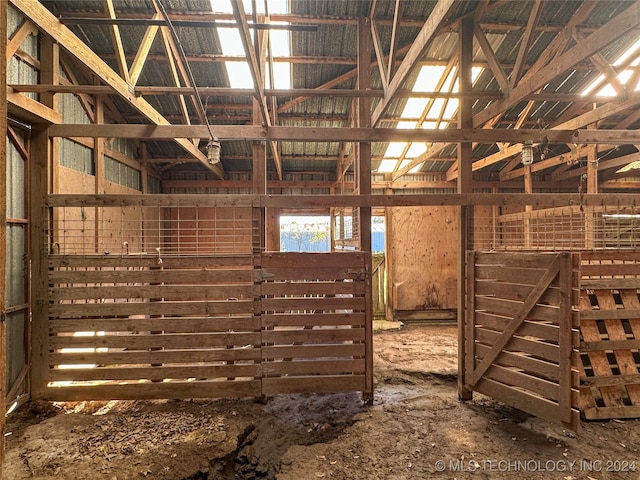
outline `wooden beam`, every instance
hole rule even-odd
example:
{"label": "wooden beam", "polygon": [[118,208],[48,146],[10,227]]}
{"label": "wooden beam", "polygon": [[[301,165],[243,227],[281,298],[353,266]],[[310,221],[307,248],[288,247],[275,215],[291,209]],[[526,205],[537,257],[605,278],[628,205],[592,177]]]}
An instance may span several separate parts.
{"label": "wooden beam", "polygon": [[[134,60],[129,71],[129,81],[132,85],[136,85],[144,66],[151,47],[154,41],[159,28],[157,25],[151,25],[153,26],[148,26],[141,41]],[[160,15],[157,12],[152,19],[160,19]]]}
{"label": "wooden beam", "polygon": [[387,69],[385,63],[385,57],[380,38],[376,24],[374,19],[371,19],[370,24],[372,41],[373,43],[376,59],[377,64],[383,88],[383,92],[387,92],[389,85],[389,78]]}
{"label": "wooden beam", "polygon": [[6,51],[5,53],[7,63],[18,50],[20,46],[26,38],[30,35],[37,35],[38,31],[37,27],[29,19],[25,19],[15,32],[12,34],[11,38],[7,41]]}
{"label": "wooden beam", "polygon": [[494,102],[474,117],[474,126],[479,126],[499,114],[507,110],[522,100],[533,91],[543,87],[552,80],[586,58],[590,57],[631,30],[636,28],[640,21],[640,3],[635,2],[628,8],[588,37],[584,41],[568,50],[522,82],[512,90],[509,96],[502,100]]}
{"label": "wooden beam", "polygon": [[6,225],[7,213],[7,173],[8,169],[7,154],[7,144],[6,135],[8,125],[7,120],[7,90],[5,86],[7,81],[7,72],[6,65],[8,49],[7,42],[7,4],[0,5],[0,36],[3,40],[0,44],[0,58],[6,58],[4,66],[0,70],[0,131],[6,134],[0,147],[0,219],[2,223],[0,230],[0,279],[3,279],[3,288],[0,288],[0,314],[3,320],[0,324],[0,480],[3,478],[3,468],[5,456],[5,421],[7,408],[6,404],[7,390],[7,360],[6,323],[4,319],[7,303],[7,290],[4,286],[6,277],[7,255],[7,229]]}
{"label": "wooden beam", "polygon": [[[355,141],[376,142],[441,142],[452,143],[466,141],[489,144],[497,142],[520,143],[529,140],[535,143],[552,143],[583,144],[596,143],[613,145],[628,144],[640,144],[640,130],[566,130],[552,129],[548,130],[530,129],[443,129],[433,130],[427,129],[413,130],[378,128],[285,127],[281,126],[264,127],[247,125],[215,125],[217,137],[223,140],[239,140],[309,141],[326,142]],[[51,127],[49,135],[63,137],[103,137],[169,140],[184,138],[210,138],[206,126],[114,124],[96,125],[74,124],[58,124]]]}
{"label": "wooden beam", "polygon": [[9,89],[4,89],[7,107],[8,112],[21,119],[34,123],[48,123],[53,124],[62,122],[62,115],[56,111],[31,98],[19,93],[15,93]]}
{"label": "wooden beam", "polygon": [[474,30],[474,34],[488,62],[495,79],[503,93],[507,95],[511,88],[507,77],[500,62],[488,41],[483,31],[477,26]]}
{"label": "wooden beam", "polygon": [[417,62],[424,54],[431,40],[455,3],[457,3],[453,0],[439,0],[425,22],[421,30],[409,49],[397,71],[390,83],[388,91],[375,109],[372,116],[372,125],[376,126],[395,97],[397,92],[404,83],[406,79],[416,66]]}
{"label": "wooden beam", "polygon": [[[129,76],[129,70],[119,28],[118,24],[111,24],[109,27],[109,31],[114,45],[114,49],[119,71],[122,77],[127,83],[131,83]],[[110,19],[116,19],[115,9],[113,4],[113,0],[104,0],[105,6]]]}
{"label": "wooden beam", "polygon": [[[29,0],[9,0],[11,4],[37,24],[38,27],[53,38],[74,57],[92,71],[95,75],[112,88],[135,109],[142,114],[151,122],[156,125],[169,125],[168,121],[144,99],[138,98],[130,91],[128,83],[109,67],[103,60],[81,41],[40,3]],[[206,156],[186,138],[191,138],[191,134],[187,137],[177,138],[173,141],[187,152],[202,163],[209,169],[211,169]]]}
{"label": "wooden beam", "polygon": [[525,31],[522,34],[520,45],[514,66],[511,73],[510,82],[511,88],[516,87],[523,72],[523,68],[525,64],[526,57],[529,52],[531,44],[533,40],[533,35],[539,22],[540,14],[542,10],[543,0],[534,0]]}
{"label": "wooden beam", "polygon": [[[458,400],[472,400],[472,391],[465,387],[471,382],[466,376],[465,367],[466,355],[473,352],[466,352],[465,341],[466,323],[469,319],[470,314],[465,309],[467,302],[467,294],[465,286],[467,251],[473,249],[473,206],[461,205],[459,209],[458,225],[457,286],[458,347]],[[472,89],[472,62],[473,52],[474,22],[473,17],[468,16],[461,19],[458,37],[459,75],[459,87],[461,91],[469,93]],[[472,161],[472,153],[473,147],[471,141],[461,141],[458,145],[457,153],[458,157],[458,167],[457,190],[458,194],[467,194],[473,192]],[[463,99],[460,103],[458,111],[458,124],[463,128],[471,128],[473,123],[473,103],[468,99]]]}
{"label": "wooden beam", "polygon": [[402,0],[395,0],[395,4],[390,47],[388,58],[387,78],[392,79],[395,73],[396,67],[396,53],[398,49],[398,39],[399,41],[398,28],[400,23],[401,15]]}
{"label": "wooden beam", "polygon": [[178,195],[174,194],[126,195],[101,195],[65,194],[48,195],[45,206],[54,207],[92,207],[101,206],[117,208],[131,206],[202,206],[244,207],[259,206],[270,208],[316,208],[339,207],[370,207],[484,205],[520,206],[531,205],[535,208],[573,206],[594,207],[606,205],[633,206],[637,207],[640,202],[637,194],[589,194],[581,195],[577,193],[477,193],[459,194],[455,193],[385,195],[374,194],[368,195],[268,195],[264,196],[248,195],[216,195],[204,194]]}

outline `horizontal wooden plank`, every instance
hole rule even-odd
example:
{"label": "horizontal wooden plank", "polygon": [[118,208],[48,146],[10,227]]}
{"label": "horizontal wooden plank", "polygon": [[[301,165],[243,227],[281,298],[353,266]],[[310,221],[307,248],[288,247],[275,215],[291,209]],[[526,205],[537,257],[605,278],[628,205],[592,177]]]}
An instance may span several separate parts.
{"label": "horizontal wooden plank", "polygon": [[614,289],[618,290],[627,289],[633,289],[637,290],[640,289],[640,277],[636,278],[619,278],[587,279],[582,279],[580,283],[581,289]]}
{"label": "horizontal wooden plank", "polygon": [[476,267],[485,266],[495,266],[512,267],[528,269],[539,269],[546,270],[552,263],[558,254],[556,253],[535,253],[519,252],[515,253],[509,252],[477,252],[475,255],[475,261]]}
{"label": "horizontal wooden plank", "polygon": [[363,357],[365,354],[365,348],[364,344],[341,344],[337,345],[297,345],[275,346],[262,346],[262,359],[280,359],[285,358],[290,359],[319,358],[334,358]]}
{"label": "horizontal wooden plank", "polygon": [[511,368],[507,368],[497,365],[492,365],[487,371],[484,376],[509,386],[524,390],[557,402],[559,397],[559,384],[539,378]]}
{"label": "horizontal wooden plank", "polygon": [[[559,341],[559,328],[558,324],[534,322],[525,320],[517,331],[518,335],[535,337],[556,343]],[[476,324],[485,328],[502,332],[510,322],[511,318],[503,316],[495,315],[484,312],[476,312]]]}
{"label": "horizontal wooden plank", "polygon": [[613,320],[616,319],[640,319],[640,309],[619,309],[615,310],[580,310],[580,318],[586,320],[609,319]]}
{"label": "horizontal wooden plank", "polygon": [[267,252],[262,255],[261,262],[261,266],[266,269],[275,268],[301,268],[305,269],[322,268],[336,268],[340,269],[347,268],[364,269],[365,254],[361,252],[348,252],[314,253],[282,252]]}
{"label": "horizontal wooden plank", "polygon": [[352,341],[364,341],[365,328],[331,328],[323,329],[313,328],[315,329],[293,330],[266,330],[262,332],[262,339],[263,343],[272,344],[282,344],[298,342],[311,343],[326,343]]}
{"label": "horizontal wooden plank", "polygon": [[253,270],[192,270],[184,269],[182,270],[54,270],[49,273],[49,284],[76,284],[80,285],[103,284],[140,284],[149,283],[182,284],[186,285],[220,283],[243,283],[252,284],[256,275]]}
{"label": "horizontal wooden plank", "polygon": [[581,252],[581,260],[584,265],[590,262],[613,261],[632,261],[640,263],[640,250],[625,249],[623,250],[597,250]]}
{"label": "horizontal wooden plank", "polygon": [[[533,285],[526,285],[508,282],[497,282],[490,280],[478,280],[475,284],[475,291],[476,295],[487,296],[494,296],[509,300],[524,301],[534,287]],[[550,287],[543,294],[538,303],[547,303],[553,305],[559,305],[561,298],[559,288]]]}
{"label": "horizontal wooden plank", "polygon": [[253,298],[259,295],[259,287],[253,284],[239,285],[217,284],[212,283],[207,285],[134,285],[106,286],[102,285],[88,286],[66,286],[49,288],[49,298],[54,301],[90,299],[174,299],[178,300],[195,299],[206,299]]}
{"label": "horizontal wooden plank", "polygon": [[[475,299],[475,305],[477,310],[482,311],[482,310],[499,315],[506,316],[512,316],[519,311],[524,302],[520,302],[492,297],[487,297],[477,296]],[[558,322],[560,313],[559,307],[555,306],[537,304],[526,316],[526,318],[535,321]]]}
{"label": "horizontal wooden plank", "polygon": [[249,314],[253,312],[254,301],[238,300],[240,301],[198,301],[178,302],[174,301],[154,302],[99,303],[52,304],[49,308],[50,316],[54,318],[76,318],[86,316],[102,316],[111,317],[117,315],[127,316],[140,315],[146,316],[159,315],[175,316],[180,315],[191,316],[225,314]]}
{"label": "horizontal wooden plank", "polygon": [[582,277],[620,276],[633,276],[637,277],[640,276],[640,263],[629,263],[627,264],[618,263],[614,264],[582,264],[581,269],[581,273]]}
{"label": "horizontal wooden plank", "polygon": [[[509,267],[497,265],[483,266],[475,266],[475,275],[477,280],[492,280],[495,282],[501,282],[512,283],[535,286],[540,278],[546,270],[542,269],[528,269],[516,267]],[[558,287],[558,279],[556,278],[551,282],[550,286],[554,287]]]}
{"label": "horizontal wooden plank", "polygon": [[[158,269],[158,253],[153,251],[147,253],[128,255],[111,254],[107,255],[64,255],[50,254],[48,258],[49,268],[63,267],[112,268],[137,268]],[[253,262],[253,255],[227,254],[208,255],[202,254],[195,256],[179,256],[161,253],[163,269],[205,268],[238,267],[252,268]]]}
{"label": "horizontal wooden plank", "polygon": [[321,282],[272,282],[268,281],[261,284],[262,295],[272,295],[276,296],[295,295],[329,295],[344,294],[363,295],[365,291],[365,284],[361,281],[353,281],[343,282],[345,281],[331,282],[327,281]]}
{"label": "horizontal wooden plank", "polygon": [[365,367],[365,363],[364,359],[348,359],[346,360],[325,360],[317,361],[311,360],[266,362],[262,364],[262,371],[264,376],[285,375],[291,376],[302,375],[331,375],[354,374],[364,374]]}
{"label": "horizontal wooden plank", "polygon": [[271,395],[287,393],[331,393],[355,391],[364,391],[365,387],[365,375],[341,375],[323,376],[309,376],[264,378],[262,381],[262,393],[265,395]]}
{"label": "horizontal wooden plank", "polygon": [[609,340],[581,342],[579,348],[581,352],[607,351],[626,350],[640,350],[640,339],[631,339],[629,340]]}
{"label": "horizontal wooden plank", "polygon": [[141,318],[112,318],[90,319],[79,318],[71,319],[54,319],[49,322],[49,329],[51,333],[76,332],[127,332],[160,331],[167,333],[191,333],[224,332],[228,331],[241,332],[259,331],[261,326],[259,317],[249,316],[245,317],[183,317]]}
{"label": "horizontal wooden plank", "polygon": [[49,354],[49,365],[76,364],[121,365],[147,365],[168,363],[173,364],[188,364],[227,361],[231,362],[238,361],[260,361],[262,357],[260,348],[177,349],[169,350],[141,351],[117,351],[67,352],[63,353],[53,352]]}
{"label": "horizontal wooden plank", "polygon": [[232,381],[207,381],[185,382],[168,382],[100,385],[72,386],[48,387],[46,393],[47,398],[51,401],[115,400],[164,399],[182,398],[230,398],[259,397],[261,393],[261,382],[257,380],[236,380]]}
{"label": "horizontal wooden plank", "polygon": [[[474,388],[475,391],[489,396],[494,398],[498,398],[503,402],[514,407],[543,419],[556,423],[562,423],[562,416],[558,405],[554,402],[544,398],[521,391],[487,378],[482,378]],[[563,422],[572,428],[576,429],[579,424],[579,411],[576,409],[571,409],[569,422]]]}
{"label": "horizontal wooden plank", "polygon": [[[503,366],[512,366],[535,375],[541,377],[557,382],[559,379],[559,364],[535,358],[525,354],[502,351],[498,356],[494,363]],[[491,347],[481,344],[475,344],[477,358],[480,360],[484,358],[489,351]]]}
{"label": "horizontal wooden plank", "polygon": [[302,327],[307,326],[311,327],[316,326],[337,326],[341,325],[360,326],[365,326],[365,313],[310,313],[308,314],[262,314],[261,318],[263,327],[288,326],[298,326]]}
{"label": "horizontal wooden plank", "polygon": [[116,348],[139,349],[155,348],[174,349],[231,346],[261,345],[261,333],[225,333],[181,334],[128,334],[104,336],[53,336],[49,338],[49,347],[53,349],[72,348]]}
{"label": "horizontal wooden plank", "polygon": [[623,406],[601,407],[584,408],[583,413],[585,419],[590,420],[619,419],[630,418],[640,418],[640,405],[635,405],[631,406]]}
{"label": "horizontal wooden plank", "polygon": [[329,281],[356,280],[364,277],[364,269],[352,268],[285,268],[271,267],[267,269],[263,268],[262,274],[266,280],[277,281]]}
{"label": "horizontal wooden plank", "polygon": [[143,380],[152,380],[157,381],[169,379],[211,379],[233,377],[258,377],[262,374],[260,364],[229,364],[227,365],[213,365],[203,366],[199,365],[177,366],[119,367],[73,368],[53,369],[49,371],[49,381],[74,381]]}
{"label": "horizontal wooden plank", "polygon": [[295,297],[293,298],[263,298],[261,301],[261,308],[263,312],[312,311],[359,310],[365,310],[365,297],[324,297],[320,298],[306,297]]}
{"label": "horizontal wooden plank", "polygon": [[640,371],[638,374],[618,375],[607,376],[599,375],[595,377],[581,377],[581,385],[597,387],[608,386],[617,386],[640,385]]}
{"label": "horizontal wooden plank", "polygon": [[[514,336],[509,342],[503,350],[526,353],[532,356],[556,363],[559,363],[559,346],[536,340]],[[481,328],[476,328],[476,340],[481,343],[490,346],[494,344],[500,335],[499,333]]]}

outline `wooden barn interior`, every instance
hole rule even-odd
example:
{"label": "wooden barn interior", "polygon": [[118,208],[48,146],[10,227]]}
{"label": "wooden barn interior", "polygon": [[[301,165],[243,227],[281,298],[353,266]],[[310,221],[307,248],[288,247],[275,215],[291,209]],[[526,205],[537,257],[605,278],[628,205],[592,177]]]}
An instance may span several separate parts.
{"label": "wooden barn interior", "polygon": [[[245,0],[8,0],[0,3],[0,25],[4,28],[1,117],[7,137],[0,147],[1,278],[0,411],[34,400],[58,401],[177,398],[255,397],[293,393],[361,392],[365,402],[373,399],[373,321],[458,322],[458,396],[463,401],[477,391],[552,422],[574,427],[583,419],[640,418],[640,3],[636,0]],[[299,252],[284,247],[285,218],[293,219],[297,235],[311,238]],[[372,248],[372,230],[383,231],[381,253]],[[309,252],[309,245],[322,238],[328,246],[325,252]]]}

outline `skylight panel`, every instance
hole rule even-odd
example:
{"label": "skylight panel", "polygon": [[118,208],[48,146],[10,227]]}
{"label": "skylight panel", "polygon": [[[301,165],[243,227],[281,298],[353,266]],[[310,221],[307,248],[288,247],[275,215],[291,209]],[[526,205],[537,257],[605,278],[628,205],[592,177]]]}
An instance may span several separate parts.
{"label": "skylight panel", "polygon": [[[621,66],[628,62],[629,67],[628,68],[619,73],[617,77],[621,84],[624,85],[628,82],[632,75],[632,73],[629,68],[637,67],[640,63],[640,57],[629,63],[629,59],[640,53],[640,38],[629,48],[614,62],[613,66]],[[596,87],[602,83],[605,79],[605,75],[600,75],[582,91],[581,95],[585,96],[593,93]],[[610,83],[598,90],[595,94],[597,96],[616,96],[617,94],[615,90]],[[640,84],[638,85],[632,86],[632,90],[639,91]]]}
{"label": "skylight panel", "polygon": [[[231,88],[254,88],[254,82],[247,62],[224,62],[227,72]],[[245,56],[245,53],[238,28],[230,28],[218,27],[217,31],[220,41],[223,55],[234,56]],[[292,84],[291,77],[291,64],[287,62],[274,62],[273,69],[274,80],[270,81],[270,70],[267,65],[265,76],[265,86],[280,89],[290,89]],[[290,32],[283,30],[268,30],[273,57],[290,57]],[[268,0],[267,7],[269,14],[275,13],[282,14],[288,12],[288,0]],[[233,9],[230,0],[211,0],[213,12],[232,13]],[[252,6],[252,0],[242,0],[249,22],[253,13]],[[256,2],[257,14],[265,14],[265,1]],[[256,31],[250,27],[252,39]],[[276,22],[280,24],[287,24],[284,22]]]}
{"label": "skylight panel", "polygon": [[398,160],[394,160],[384,159],[380,162],[380,164],[377,170],[380,173],[390,173],[394,171]]}

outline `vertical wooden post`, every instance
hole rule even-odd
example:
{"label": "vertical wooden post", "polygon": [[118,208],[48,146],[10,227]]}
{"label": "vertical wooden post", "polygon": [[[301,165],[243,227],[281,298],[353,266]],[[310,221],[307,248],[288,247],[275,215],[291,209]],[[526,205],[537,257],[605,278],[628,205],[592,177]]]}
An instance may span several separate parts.
{"label": "vertical wooden post", "polygon": [[[106,193],[104,180],[105,176],[105,154],[104,138],[95,138],[94,143],[93,156],[95,168],[95,192],[97,195]],[[102,252],[101,239],[103,235],[102,228],[103,207],[95,207],[95,240],[94,251],[97,253]],[[96,124],[104,124],[104,97],[96,94],[94,106],[94,115]]]}
{"label": "vertical wooden post", "polygon": [[[525,208],[523,236],[524,236],[524,248],[531,248],[531,215],[528,214],[533,211],[533,207],[530,205],[526,205]],[[533,193],[532,178],[532,164],[527,164],[523,166],[524,170],[524,187],[525,193],[529,194]]]}
{"label": "vertical wooden post", "polygon": [[[6,142],[7,129],[6,60],[7,26],[7,14],[8,2],[1,2],[0,7],[0,56],[3,60],[5,66],[0,69],[0,129],[5,133],[5,137],[0,146],[0,218],[3,224],[0,230],[0,277],[3,286],[6,276],[6,238],[7,224],[6,183],[7,179]],[[4,435],[6,404],[6,331],[5,321],[6,299],[6,288],[2,287],[0,291],[0,480],[2,480],[2,467],[4,459]]]}
{"label": "vertical wooden post", "polygon": [[[371,256],[371,207],[361,208],[359,210],[360,245],[361,251],[365,252],[367,279],[365,283],[366,289],[365,356],[365,390],[362,398],[368,403],[373,403],[373,305],[371,277],[372,273]],[[371,85],[371,47],[372,43],[370,25],[370,18],[360,16],[358,26],[358,68],[357,81],[359,90],[369,90]],[[371,143],[365,142],[359,142],[357,152],[358,177],[359,195],[371,195]],[[358,98],[358,111],[357,120],[359,128],[367,128],[371,126],[371,107],[369,98],[362,97]]]}
{"label": "vertical wooden post", "polygon": [[[385,320],[392,321],[394,320],[394,310],[393,306],[395,301],[393,283],[391,280],[393,279],[393,268],[394,262],[392,244],[393,207],[385,207],[385,276],[387,280],[386,291]],[[385,173],[385,181],[392,181],[392,173]],[[385,195],[392,195],[394,190],[390,187],[385,189]]]}
{"label": "vertical wooden post", "polygon": [[[587,189],[586,193],[598,193],[598,163],[597,154],[598,148],[597,144],[592,144],[587,147],[587,178],[586,185]],[[592,209],[587,207],[585,213],[585,249],[591,249],[595,248],[596,238],[596,226],[595,215]],[[597,124],[593,124],[588,127],[592,129],[597,128]]]}
{"label": "vertical wooden post", "polygon": [[[472,392],[465,387],[465,356],[474,352],[466,352],[465,343],[465,336],[466,324],[468,320],[465,308],[466,302],[465,276],[466,250],[473,248],[473,205],[461,205],[459,219],[458,281],[458,385],[458,394],[459,400],[471,400]],[[459,86],[461,95],[458,112],[458,128],[473,128],[472,99],[468,94],[472,92],[472,67],[474,22],[472,17],[467,16],[460,20],[459,37]],[[472,193],[472,144],[468,142],[461,142],[458,146],[458,167],[459,171],[457,187],[457,193]]]}
{"label": "vertical wooden post", "polygon": [[48,330],[49,309],[48,290],[48,267],[47,263],[49,241],[47,235],[48,213],[46,207],[48,168],[51,151],[51,144],[48,134],[48,127],[43,125],[36,125],[33,129],[31,145],[30,194],[30,242],[32,255],[31,278],[32,324],[31,379],[31,397],[37,399],[46,398],[46,388],[48,380],[49,351]]}

